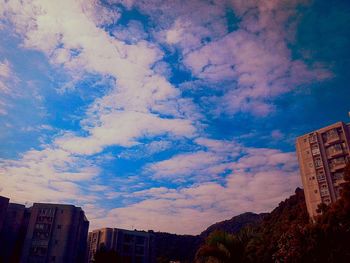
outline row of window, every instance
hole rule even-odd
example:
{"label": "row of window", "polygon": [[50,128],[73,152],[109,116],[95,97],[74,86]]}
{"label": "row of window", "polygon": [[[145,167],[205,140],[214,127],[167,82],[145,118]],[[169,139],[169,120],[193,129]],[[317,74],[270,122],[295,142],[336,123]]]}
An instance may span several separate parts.
{"label": "row of window", "polygon": [[38,216],[37,218],[37,222],[43,222],[47,221],[48,222],[52,222],[53,221],[53,217],[51,216]]}
{"label": "row of window", "polygon": [[50,224],[39,223],[35,224],[35,229],[40,230],[48,231],[50,230],[52,225]]}
{"label": "row of window", "polygon": [[[135,245],[134,253],[138,255],[142,255],[144,254],[144,250],[145,250],[144,246],[138,245],[136,247]],[[126,244],[124,244],[123,247],[123,253],[130,254],[132,251],[132,245]]]}
{"label": "row of window", "polygon": [[39,215],[49,215],[53,216],[54,214],[56,209],[54,208],[43,208],[39,209]]}

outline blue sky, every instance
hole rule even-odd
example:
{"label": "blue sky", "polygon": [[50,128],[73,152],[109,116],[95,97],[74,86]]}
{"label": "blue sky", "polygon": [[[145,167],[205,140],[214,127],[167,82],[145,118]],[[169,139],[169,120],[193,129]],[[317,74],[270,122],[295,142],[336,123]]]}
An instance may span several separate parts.
{"label": "blue sky", "polygon": [[301,185],[294,145],[296,136],[341,120],[348,122],[350,69],[350,1],[267,0],[197,1],[112,1],[52,1],[35,0],[31,1],[0,1],[0,194],[22,203],[45,202],[72,203],[83,207],[93,228],[105,226],[157,230],[195,235],[211,224],[246,211],[260,212],[269,211]]}

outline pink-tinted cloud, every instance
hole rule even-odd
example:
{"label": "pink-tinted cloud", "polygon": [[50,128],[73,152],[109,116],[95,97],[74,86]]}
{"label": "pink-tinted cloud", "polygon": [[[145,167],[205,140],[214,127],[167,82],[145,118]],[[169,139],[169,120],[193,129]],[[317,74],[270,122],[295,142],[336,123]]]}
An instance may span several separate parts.
{"label": "pink-tinted cloud", "polygon": [[[249,112],[258,116],[265,116],[275,110],[274,98],[292,91],[303,85],[325,80],[333,75],[325,66],[318,63],[310,64],[304,63],[302,59],[293,58],[289,46],[294,40],[296,28],[299,22],[298,7],[302,5],[307,5],[311,1],[305,0],[279,1],[275,0],[260,1],[256,0],[235,1],[215,1],[211,2],[193,1],[185,5],[180,1],[164,2],[156,1],[132,2],[133,5],[148,14],[160,24],[160,30],[156,35],[160,41],[167,43],[171,47],[178,48],[182,54],[184,65],[188,67],[195,76],[206,82],[210,82],[215,89],[219,89],[222,81],[231,81],[231,88],[224,90],[223,96],[205,98],[215,105],[221,105],[212,112],[233,114],[237,112]],[[238,22],[234,31],[230,31],[226,18],[228,10],[233,10]]]}
{"label": "pink-tinted cloud", "polygon": [[1,195],[8,196],[16,202],[24,203],[41,202],[64,202],[71,201],[82,203],[93,200],[97,197],[92,195],[83,195],[83,190],[80,185],[81,182],[90,181],[99,174],[99,168],[95,166],[90,162],[72,155],[68,152],[61,149],[48,148],[41,150],[32,150],[25,153],[17,160],[0,159],[0,178],[0,191]]}

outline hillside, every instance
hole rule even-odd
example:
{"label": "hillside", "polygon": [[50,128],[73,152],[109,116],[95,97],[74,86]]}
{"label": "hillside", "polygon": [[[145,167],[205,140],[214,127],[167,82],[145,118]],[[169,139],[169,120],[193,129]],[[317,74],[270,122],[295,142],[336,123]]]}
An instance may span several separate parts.
{"label": "hillside", "polygon": [[308,223],[308,217],[306,209],[303,190],[297,187],[295,194],[280,203],[274,210],[269,213],[256,214],[251,212],[248,212],[235,216],[228,220],[218,222],[210,226],[199,235],[195,236],[187,235],[180,235],[157,232],[155,233],[157,262],[167,262],[171,261],[191,262],[194,258],[197,249],[204,243],[206,238],[213,232],[217,230],[232,234],[237,234],[243,228],[247,226],[252,226],[254,230],[261,238],[260,240],[265,244],[259,244],[259,242],[252,244],[252,249],[257,250],[251,252],[266,260],[262,262],[269,262],[271,255],[275,253],[277,245],[276,242],[283,233],[289,229],[291,225],[304,225]]}
{"label": "hillside", "polygon": [[211,233],[218,230],[223,231],[227,233],[233,234],[237,233],[244,227],[248,225],[255,226],[261,222],[267,214],[267,213],[256,214],[251,212],[247,212],[231,218],[231,219],[216,223],[207,228],[207,229],[200,234],[200,237],[205,238]]}
{"label": "hillside", "polygon": [[207,236],[212,232],[218,230],[224,231],[230,233],[235,233],[239,232],[242,228],[248,225],[252,225],[255,226],[260,223],[266,214],[257,214],[249,212],[233,217],[231,219],[216,223],[210,226],[204,231],[199,235],[194,236],[192,235],[179,235],[167,233],[159,232],[155,232],[156,252],[157,262],[181,261],[192,261],[196,252],[199,247],[204,241]]}

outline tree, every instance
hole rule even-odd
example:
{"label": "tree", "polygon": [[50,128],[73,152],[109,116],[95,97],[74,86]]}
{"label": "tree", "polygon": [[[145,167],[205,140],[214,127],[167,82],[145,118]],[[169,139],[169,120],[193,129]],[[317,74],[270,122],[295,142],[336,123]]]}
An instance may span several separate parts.
{"label": "tree", "polygon": [[120,263],[121,261],[121,260],[116,251],[112,250],[109,250],[103,246],[96,252],[96,253],[94,256],[94,263]]}
{"label": "tree", "polygon": [[251,230],[247,228],[240,233],[242,234],[233,235],[226,233],[222,231],[215,231],[210,234],[206,240],[206,243],[200,247],[196,254],[195,261],[199,263],[206,263],[213,262],[222,263],[241,262],[246,242],[250,240],[250,236]]}

